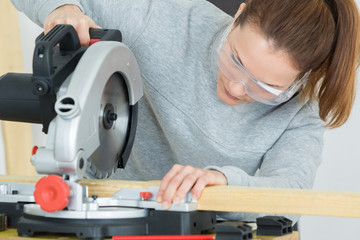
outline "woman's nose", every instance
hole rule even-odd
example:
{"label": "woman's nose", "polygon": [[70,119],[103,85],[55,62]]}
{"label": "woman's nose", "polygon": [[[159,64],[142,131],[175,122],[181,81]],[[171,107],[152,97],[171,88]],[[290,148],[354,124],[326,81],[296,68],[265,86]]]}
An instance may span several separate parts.
{"label": "woman's nose", "polygon": [[230,81],[229,84],[229,88],[230,94],[236,97],[239,97],[247,95],[244,83],[235,81]]}

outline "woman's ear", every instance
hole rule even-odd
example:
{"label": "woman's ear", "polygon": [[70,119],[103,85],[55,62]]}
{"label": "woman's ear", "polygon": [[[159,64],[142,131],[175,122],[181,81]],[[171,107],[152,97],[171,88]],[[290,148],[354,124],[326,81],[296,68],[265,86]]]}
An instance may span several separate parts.
{"label": "woman's ear", "polygon": [[240,13],[245,7],[247,5],[245,3],[241,3],[237,12],[235,16],[236,18]]}

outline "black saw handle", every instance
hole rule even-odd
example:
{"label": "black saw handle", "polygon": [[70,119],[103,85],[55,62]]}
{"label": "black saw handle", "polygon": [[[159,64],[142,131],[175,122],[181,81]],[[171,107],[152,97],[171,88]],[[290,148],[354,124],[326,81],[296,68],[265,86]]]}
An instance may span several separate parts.
{"label": "black saw handle", "polygon": [[42,32],[36,39],[36,44],[33,57],[33,74],[36,76],[51,76],[54,72],[54,68],[53,59],[55,47],[59,43],[59,51],[68,51],[73,52],[81,48],[78,36],[76,30],[72,26],[68,25],[57,25],[53,27],[49,33],[45,35]]}
{"label": "black saw handle", "polygon": [[[51,121],[56,115],[54,108],[56,100],[56,94],[61,85],[74,70],[78,63],[81,57],[88,47],[81,47],[78,36],[74,28],[70,25],[57,25],[47,34],[42,33],[37,38],[33,58],[33,74],[13,73],[9,73],[0,77],[0,119],[4,120],[37,123],[43,123],[43,132],[47,133],[48,127]],[[90,29],[90,38],[96,41],[121,41],[121,34],[119,30],[99,29]]]}
{"label": "black saw handle", "polygon": [[[33,62],[33,71],[34,75],[39,76],[50,76],[54,71],[53,57],[56,44],[59,45],[59,50],[62,52],[66,51],[69,52],[75,52],[81,48],[79,39],[76,30],[70,25],[64,24],[60,24],[51,29],[45,36],[43,33],[38,36],[36,40],[36,46],[34,51]],[[121,42],[122,38],[121,32],[117,30],[107,29],[98,29],[92,28],[89,30],[90,38],[90,45],[98,41],[117,41]]]}

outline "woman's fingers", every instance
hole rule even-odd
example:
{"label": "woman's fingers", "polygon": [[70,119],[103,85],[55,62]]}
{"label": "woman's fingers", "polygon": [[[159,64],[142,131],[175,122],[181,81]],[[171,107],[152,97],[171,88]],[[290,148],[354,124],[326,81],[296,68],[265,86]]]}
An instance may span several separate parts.
{"label": "woman's fingers", "polygon": [[215,170],[209,170],[201,169],[190,166],[173,165],[175,166],[166,174],[162,180],[156,199],[166,209],[170,208],[172,203],[179,204],[185,197],[188,192],[192,189],[192,198],[197,200],[200,196],[202,191],[206,186],[213,185],[226,185],[227,181],[226,177],[220,172]]}
{"label": "woman's fingers", "polygon": [[180,170],[181,170],[183,166],[176,164],[175,164],[163,178],[161,181],[161,182],[158,193],[156,198],[157,202],[163,202],[163,196],[169,184],[169,183],[173,177],[177,175]]}
{"label": "woman's fingers", "polygon": [[74,5],[63,5],[52,12],[46,19],[44,25],[44,33],[47,34],[55,25],[60,24],[69,24],[73,26],[77,32],[81,46],[85,46],[89,45],[90,41],[89,28],[100,28],[91,18],[83,14],[80,8]]}
{"label": "woman's fingers", "polygon": [[193,186],[192,191],[192,199],[197,200],[200,196],[203,190],[206,186],[221,185],[227,185],[227,179],[224,174],[218,171],[214,170],[206,170],[205,169],[206,173],[199,177],[195,185]]}

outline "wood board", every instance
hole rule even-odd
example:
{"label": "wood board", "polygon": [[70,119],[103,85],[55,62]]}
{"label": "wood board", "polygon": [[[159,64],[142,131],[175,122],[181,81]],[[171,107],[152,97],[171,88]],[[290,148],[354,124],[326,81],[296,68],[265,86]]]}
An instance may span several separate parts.
{"label": "wood board", "polygon": [[[204,188],[201,196],[197,202],[197,210],[218,211],[241,212],[248,212],[270,214],[278,214],[283,215],[287,214],[304,215],[331,216],[353,218],[360,218],[360,193],[310,190],[291,189],[265,188],[234,186],[213,186]],[[96,195],[99,197],[109,197],[118,191],[123,188],[145,188],[153,186],[159,186],[160,181],[132,181],[110,180],[86,179],[81,179],[80,184],[88,186],[89,196]],[[0,175],[0,181],[17,182],[35,182],[41,177],[27,177]]]}

